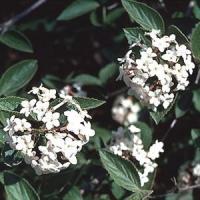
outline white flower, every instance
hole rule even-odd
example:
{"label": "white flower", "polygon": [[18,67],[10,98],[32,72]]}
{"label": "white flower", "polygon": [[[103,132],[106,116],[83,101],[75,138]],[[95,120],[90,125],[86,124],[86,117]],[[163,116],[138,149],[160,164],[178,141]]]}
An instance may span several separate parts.
{"label": "white flower", "polygon": [[162,152],[164,152],[163,147],[164,146],[163,142],[159,142],[156,140],[154,144],[150,147],[148,154],[148,157],[152,159],[152,160],[156,160],[154,159],[159,158],[159,154]]}
{"label": "white flower", "polygon": [[51,99],[55,99],[56,97],[56,90],[54,89],[48,89],[44,87],[43,86],[41,83],[40,87],[36,88],[38,87],[33,87],[31,91],[28,92],[31,93],[32,93],[37,95],[40,101],[45,102],[47,102],[51,100]]}
{"label": "white flower", "polygon": [[132,126],[129,126],[129,129],[131,133],[137,133],[141,131],[141,130],[134,125],[130,125]]}
{"label": "white flower", "polygon": [[40,97],[43,102],[47,102],[51,100],[51,99],[55,99],[56,97],[56,90],[54,89],[49,89],[43,88],[41,89],[42,93]]}
{"label": "white flower", "polygon": [[138,172],[140,179],[141,186],[143,187],[145,183],[147,183],[149,180],[148,176],[145,174],[140,173],[142,172]]}
{"label": "white flower", "polygon": [[55,127],[58,127],[60,124],[59,119],[60,115],[61,114],[57,112],[53,113],[50,111],[48,111],[45,115],[42,120],[45,124],[46,122],[46,128],[49,130]]}
{"label": "white flower", "polygon": [[16,132],[21,131],[19,132],[23,132],[27,130],[30,131],[31,129],[31,124],[28,122],[27,121],[24,117],[23,119],[16,118],[14,120],[14,131]]}
{"label": "white flower", "polygon": [[7,121],[7,125],[4,129],[4,131],[9,132],[9,135],[13,135],[15,131],[14,129],[15,123],[14,124],[15,116],[10,117],[12,118],[5,120]]}
{"label": "white flower", "polygon": [[186,57],[186,55],[190,55],[191,53],[191,51],[187,49],[188,48],[184,45],[180,45],[180,47],[177,43],[176,48],[176,52],[177,56],[179,56],[183,58],[184,60]]}
{"label": "white flower", "polygon": [[71,131],[75,133],[75,134],[79,134],[80,132],[80,131],[82,124],[80,123],[84,122],[84,118],[76,111],[74,110],[70,110],[72,111],[65,111],[64,114],[67,118],[68,123],[67,127],[68,131]]}
{"label": "white flower", "polygon": [[166,53],[162,55],[162,59],[166,60],[167,61],[174,62],[174,64],[177,60],[177,52],[174,50],[166,50]]}
{"label": "white flower", "polygon": [[198,176],[199,178],[200,174],[200,164],[196,164],[194,168],[193,169],[193,174],[194,176]]}
{"label": "white flower", "polygon": [[21,153],[27,154],[25,153],[29,150],[27,149],[33,149],[34,147],[34,143],[31,137],[33,137],[30,134],[26,135],[13,137],[13,143],[15,144],[15,148],[16,150],[20,150],[23,152]]}
{"label": "white flower", "polygon": [[41,121],[43,117],[49,108],[49,102],[45,102],[43,103],[42,101],[38,101],[36,104],[36,105],[33,110],[34,113],[37,114],[37,117],[39,121]]}
{"label": "white flower", "polygon": [[145,33],[145,35],[149,35],[152,39],[157,39],[157,36],[160,35],[160,30],[155,30],[154,28],[151,32],[147,33]]}
{"label": "white flower", "polygon": [[39,151],[44,155],[49,157],[50,159],[55,160],[57,157],[57,155],[53,150],[52,146],[50,142],[49,143],[48,141],[46,146],[38,146]]}
{"label": "white flower", "polygon": [[33,109],[34,107],[34,106],[36,103],[36,99],[32,99],[31,101],[27,101],[27,100],[21,102],[22,110],[21,108],[20,113],[24,114],[27,118]]}
{"label": "white flower", "polygon": [[86,140],[87,143],[89,141],[89,137],[91,137],[95,135],[95,131],[91,128],[91,123],[90,122],[86,122],[81,126],[80,133],[81,135],[85,136]]}

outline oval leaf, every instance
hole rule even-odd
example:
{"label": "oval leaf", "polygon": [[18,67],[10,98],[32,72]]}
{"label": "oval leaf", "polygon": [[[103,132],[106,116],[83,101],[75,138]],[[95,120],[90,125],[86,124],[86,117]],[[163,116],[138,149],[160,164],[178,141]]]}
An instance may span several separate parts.
{"label": "oval leaf", "polygon": [[118,68],[116,64],[114,63],[109,63],[111,64],[107,64],[104,68],[101,69],[99,73],[99,77],[102,83],[104,84],[108,83],[106,82],[115,75],[117,74],[118,70]]}
{"label": "oval leaf", "polygon": [[70,20],[76,18],[85,14],[96,9],[98,6],[99,8],[99,3],[97,1],[93,0],[75,0],[65,9],[62,12],[58,17],[57,19],[60,20]]}
{"label": "oval leaf", "polygon": [[11,67],[5,72],[0,80],[0,95],[8,95],[13,93],[17,91],[26,85],[32,78],[36,72],[38,67],[37,66],[37,61],[35,60],[25,60],[18,63]]}
{"label": "oval leaf", "polygon": [[101,80],[94,76],[89,74],[80,74],[82,75],[78,75],[74,78],[73,79],[72,81],[81,83],[83,85],[94,85],[101,86],[102,84]]}
{"label": "oval leaf", "polygon": [[144,147],[145,150],[148,150],[152,142],[152,130],[146,123],[142,122],[138,122],[134,124],[137,125],[135,126],[141,130],[140,135],[141,133],[141,137]]}
{"label": "oval leaf", "polygon": [[34,189],[29,183],[29,182],[22,178],[10,172],[6,171],[5,172],[0,174],[0,180],[4,186],[6,194],[6,199],[9,200],[38,200],[40,199],[38,195]]}
{"label": "oval leaf", "polygon": [[153,29],[161,30],[162,33],[164,33],[165,27],[164,22],[160,14],[155,10],[143,3],[138,2],[133,0],[122,0],[122,2],[123,6],[128,13],[131,19],[135,21],[139,24],[145,29],[150,31]]}
{"label": "oval leaf", "polygon": [[192,33],[191,42],[192,51],[195,58],[200,60],[200,23],[198,23],[196,27],[194,29]]}
{"label": "oval leaf", "polygon": [[104,101],[92,98],[84,97],[73,97],[79,104],[82,109],[86,109],[87,110],[91,109],[96,108],[104,104],[106,102]]}
{"label": "oval leaf", "polygon": [[133,27],[135,28],[125,28],[123,29],[126,37],[130,46],[131,45],[134,43],[136,43],[140,41],[141,40],[145,40],[144,31],[143,29],[142,31],[142,29],[138,27]]}
{"label": "oval leaf", "polygon": [[0,35],[0,42],[12,48],[23,52],[32,53],[33,51],[32,45],[31,44],[27,37],[22,33],[18,31],[8,31],[4,33],[5,34]]}
{"label": "oval leaf", "polygon": [[22,101],[26,99],[24,99],[19,97],[9,96],[10,97],[0,98],[0,110],[3,111],[12,111],[17,108]]}
{"label": "oval leaf", "polygon": [[140,190],[140,181],[139,176],[137,170],[134,165],[130,162],[116,155],[105,150],[101,150],[100,153],[100,157],[103,164],[105,168],[108,172],[115,182],[115,183],[124,188],[131,191],[136,192],[139,190]]}

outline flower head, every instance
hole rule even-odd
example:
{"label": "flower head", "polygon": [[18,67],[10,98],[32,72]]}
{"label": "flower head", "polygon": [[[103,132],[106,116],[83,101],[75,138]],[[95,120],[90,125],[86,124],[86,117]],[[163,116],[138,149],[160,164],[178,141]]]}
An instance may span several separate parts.
{"label": "flower head", "polygon": [[[192,74],[193,70],[195,66],[192,60],[191,52],[185,45],[177,43],[175,34],[160,36],[160,30],[153,30],[145,34],[150,38],[151,45],[140,42],[130,46],[130,50],[126,53],[125,58],[119,59],[121,65],[120,70],[119,79],[123,79],[125,83],[130,89],[134,91],[135,96],[140,100],[155,110],[159,107],[167,109],[173,101],[175,97],[175,93],[180,90],[185,90],[189,83],[188,79],[190,74]],[[135,46],[138,46],[140,54],[134,54]]]}

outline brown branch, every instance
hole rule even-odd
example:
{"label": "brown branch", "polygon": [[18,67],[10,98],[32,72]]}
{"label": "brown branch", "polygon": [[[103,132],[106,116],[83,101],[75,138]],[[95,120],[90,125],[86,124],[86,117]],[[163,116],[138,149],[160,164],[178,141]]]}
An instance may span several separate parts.
{"label": "brown branch", "polygon": [[7,21],[1,24],[0,26],[0,30],[2,34],[9,30],[9,28],[22,19],[36,9],[43,4],[49,0],[38,0],[29,7],[20,13],[13,17]]}
{"label": "brown branch", "polygon": [[185,187],[179,188],[177,188],[177,192],[168,192],[164,194],[156,195],[149,196],[148,198],[153,199],[158,199],[164,197],[171,196],[184,192],[198,188],[200,188],[200,184],[196,184],[198,185],[193,185]]}
{"label": "brown branch", "polygon": [[175,119],[171,122],[170,126],[165,133],[162,139],[162,141],[165,141],[168,135],[172,129],[173,129],[177,122],[177,119]]}

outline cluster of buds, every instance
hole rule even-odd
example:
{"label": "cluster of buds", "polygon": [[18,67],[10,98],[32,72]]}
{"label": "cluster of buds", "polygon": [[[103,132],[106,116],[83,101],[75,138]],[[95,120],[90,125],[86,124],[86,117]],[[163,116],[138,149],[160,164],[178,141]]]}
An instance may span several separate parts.
{"label": "cluster of buds", "polygon": [[87,113],[87,111],[81,109],[78,103],[69,96],[60,95],[60,98],[57,98],[56,90],[46,88],[41,85],[40,87],[33,87],[30,93],[35,97],[30,100],[25,100],[21,102],[21,107],[20,112],[23,117],[19,117],[13,116],[9,119],[7,119],[7,126],[3,129],[8,132],[7,141],[12,149],[20,151],[22,154],[26,163],[31,165],[35,170],[38,175],[52,173],[56,173],[63,169],[67,168],[71,164],[77,164],[76,154],[82,149],[82,146],[88,142],[90,137],[94,136],[95,132],[91,127],[91,123],[87,120],[91,118]]}
{"label": "cluster of buds", "polygon": [[140,110],[141,112],[141,108],[139,104],[139,103],[133,101],[133,98],[130,96],[126,97],[121,95],[117,97],[112,108],[112,116],[114,120],[123,125],[127,126],[138,121],[139,115]]}
{"label": "cluster of buds", "polygon": [[119,127],[117,131],[113,133],[113,139],[109,148],[113,153],[126,159],[130,160],[134,162],[135,160],[139,164],[139,168],[143,168],[144,169],[138,172],[139,174],[141,185],[142,186],[149,181],[149,177],[148,179],[149,174],[154,172],[154,171],[157,166],[157,162],[156,164],[155,159],[159,158],[161,152],[164,152],[163,148],[164,144],[163,143],[156,140],[154,144],[153,144],[149,147],[148,151],[145,151],[144,147],[140,134],[141,130],[135,126],[134,125],[130,125],[128,129],[129,129],[128,133],[127,130],[121,127]]}
{"label": "cluster of buds", "polygon": [[192,58],[191,51],[184,45],[177,42],[174,34],[169,35],[161,36],[159,30],[153,30],[145,34],[149,39],[150,45],[146,44],[141,41],[130,46],[130,49],[127,53],[124,58],[118,59],[121,64],[120,69],[120,74],[118,79],[123,79],[126,84],[138,99],[148,105],[156,111],[158,107],[166,109],[174,101],[175,95],[177,91],[185,90],[189,83],[188,78],[192,74],[195,67]]}
{"label": "cluster of buds", "polygon": [[87,92],[83,90],[82,85],[81,83],[75,83],[71,85],[70,84],[66,85],[61,91],[60,89],[60,97],[61,95],[64,99],[65,96],[80,96],[78,97],[82,96],[80,97],[84,96],[83,97],[87,96]]}

